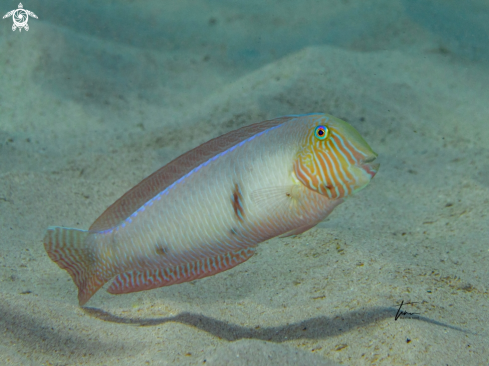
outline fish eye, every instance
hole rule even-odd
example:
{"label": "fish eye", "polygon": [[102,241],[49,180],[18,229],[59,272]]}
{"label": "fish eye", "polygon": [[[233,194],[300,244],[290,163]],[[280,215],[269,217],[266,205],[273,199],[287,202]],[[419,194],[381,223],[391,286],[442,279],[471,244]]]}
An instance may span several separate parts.
{"label": "fish eye", "polygon": [[318,140],[323,140],[327,138],[329,134],[329,130],[327,127],[320,125],[321,126],[317,126],[314,133],[316,138],[320,139]]}

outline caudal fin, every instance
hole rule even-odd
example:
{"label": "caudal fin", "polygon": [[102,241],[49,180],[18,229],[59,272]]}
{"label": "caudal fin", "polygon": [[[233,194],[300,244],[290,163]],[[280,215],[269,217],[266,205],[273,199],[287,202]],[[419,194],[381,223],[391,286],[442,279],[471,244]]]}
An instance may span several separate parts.
{"label": "caudal fin", "polygon": [[47,253],[52,260],[61,268],[67,271],[71,276],[78,289],[78,297],[80,306],[84,305],[99,288],[106,282],[101,275],[101,271],[97,271],[97,259],[89,243],[90,233],[87,231],[77,229],[57,227],[49,227],[44,238],[44,246]]}

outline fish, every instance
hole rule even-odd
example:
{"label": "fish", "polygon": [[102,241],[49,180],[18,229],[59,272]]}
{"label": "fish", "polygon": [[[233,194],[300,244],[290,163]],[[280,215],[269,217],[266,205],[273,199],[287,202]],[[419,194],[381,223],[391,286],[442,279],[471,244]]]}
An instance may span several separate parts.
{"label": "fish", "polygon": [[215,138],[183,154],[144,179],[115,202],[86,230],[53,226],[48,228],[43,241],[46,252],[52,261],[69,273],[78,289],[79,306],[83,306],[103,285],[112,280],[107,290],[110,294],[121,294],[153,289],[200,279],[228,270],[250,259],[255,252],[258,244],[275,237],[298,235],[314,227],[328,216],[345,199],[367,186],[378,170],[377,155],[355,129],[345,121],[328,114],[313,113],[304,115],[290,115],[249,125]]}

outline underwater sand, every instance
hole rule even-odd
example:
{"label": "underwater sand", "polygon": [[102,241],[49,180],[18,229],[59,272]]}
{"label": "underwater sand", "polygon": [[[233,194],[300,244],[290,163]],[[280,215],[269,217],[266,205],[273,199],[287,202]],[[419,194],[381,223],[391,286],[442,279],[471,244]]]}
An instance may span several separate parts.
{"label": "underwater sand", "polygon": [[[244,3],[181,1],[177,3],[120,1],[117,9],[108,2],[96,6],[41,0],[23,4],[40,18],[29,20],[30,32],[11,32],[11,19],[0,21],[0,354],[3,365],[23,365],[485,365],[489,359],[489,146],[489,51],[479,37],[488,35],[487,9],[483,1],[470,1],[461,11],[454,1],[412,1],[332,2],[316,1],[248,2]],[[261,243],[254,258],[231,270],[202,280],[145,292],[116,296],[100,291],[82,308],[78,307],[77,290],[68,274],[50,261],[41,243],[46,227],[53,225],[86,229],[115,200],[156,169],[202,142],[238,127],[282,115],[327,112],[350,122],[379,155],[380,171],[367,188],[338,207],[325,222],[300,236]],[[401,300],[405,311],[419,313],[418,319],[395,315]],[[456,22],[464,32],[449,32],[448,21]],[[13,2],[0,10],[5,13],[17,7]]]}

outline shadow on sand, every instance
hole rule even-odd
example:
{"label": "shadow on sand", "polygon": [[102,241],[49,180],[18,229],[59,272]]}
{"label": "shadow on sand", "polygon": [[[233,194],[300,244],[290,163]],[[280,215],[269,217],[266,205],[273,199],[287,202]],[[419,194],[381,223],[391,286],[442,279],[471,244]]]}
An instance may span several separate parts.
{"label": "shadow on sand", "polygon": [[[228,341],[235,341],[241,339],[255,339],[281,343],[282,342],[299,339],[318,339],[336,336],[356,328],[363,327],[373,323],[377,323],[391,317],[393,322],[398,309],[387,307],[376,307],[365,310],[354,311],[333,317],[321,316],[290,324],[272,327],[261,327],[257,326],[251,328],[229,323],[203,315],[184,312],[175,316],[159,318],[132,318],[120,317],[96,308],[84,307],[83,310],[89,315],[103,321],[144,326],[155,326],[171,322],[175,322],[191,326]],[[420,317],[402,320],[421,321],[463,332],[472,333],[459,328],[420,316]]]}

